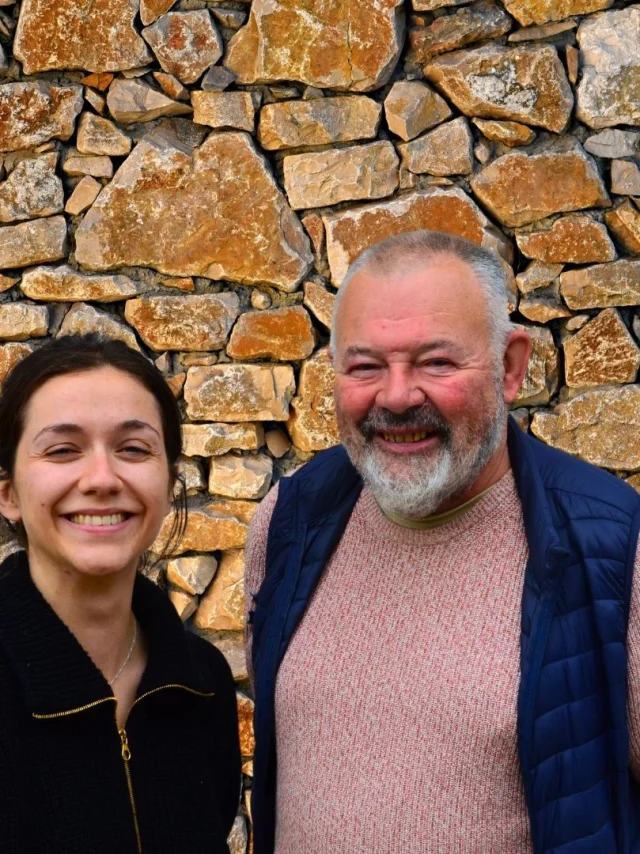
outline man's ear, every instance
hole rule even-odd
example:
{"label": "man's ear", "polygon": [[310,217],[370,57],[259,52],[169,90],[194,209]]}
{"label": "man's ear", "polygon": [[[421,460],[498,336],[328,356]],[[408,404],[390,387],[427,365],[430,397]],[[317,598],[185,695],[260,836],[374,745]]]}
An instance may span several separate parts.
{"label": "man's ear", "polygon": [[18,498],[11,482],[8,478],[0,481],[0,514],[13,523],[20,522],[22,518]]}
{"label": "man's ear", "polygon": [[529,335],[525,330],[515,329],[509,335],[503,360],[504,373],[503,380],[503,394],[505,403],[511,404],[517,396],[525,376],[531,352],[531,340]]}

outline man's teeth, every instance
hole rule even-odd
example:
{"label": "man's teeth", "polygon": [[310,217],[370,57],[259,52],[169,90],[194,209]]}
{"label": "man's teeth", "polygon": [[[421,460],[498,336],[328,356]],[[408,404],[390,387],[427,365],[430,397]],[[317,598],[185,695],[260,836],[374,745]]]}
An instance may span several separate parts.
{"label": "man's teeth", "polygon": [[383,438],[388,442],[397,443],[407,443],[420,441],[426,438],[430,434],[426,431],[422,431],[424,432],[402,434],[382,433]]}
{"label": "man's teeth", "polygon": [[117,513],[119,514],[101,515],[73,514],[69,517],[72,522],[77,524],[95,526],[106,526],[115,525],[125,521],[127,517],[124,513]]}

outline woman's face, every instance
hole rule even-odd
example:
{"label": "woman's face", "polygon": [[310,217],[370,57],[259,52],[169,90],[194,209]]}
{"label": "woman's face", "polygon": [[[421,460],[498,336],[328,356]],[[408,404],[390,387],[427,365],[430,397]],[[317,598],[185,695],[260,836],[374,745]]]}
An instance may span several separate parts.
{"label": "woman's face", "polygon": [[170,506],[171,480],[163,438],[160,411],[153,395],[133,377],[110,366],[53,378],[35,392],[26,409],[23,432],[18,446],[13,477],[0,491],[0,511],[13,522],[21,522],[25,528],[30,562],[41,571],[54,570],[69,575],[103,576],[129,570],[134,571],[143,552],[151,545]]}

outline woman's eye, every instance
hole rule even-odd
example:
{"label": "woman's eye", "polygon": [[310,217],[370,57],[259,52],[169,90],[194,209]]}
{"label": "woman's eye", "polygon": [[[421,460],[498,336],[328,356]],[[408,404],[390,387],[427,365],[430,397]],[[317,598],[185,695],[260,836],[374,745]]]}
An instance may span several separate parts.
{"label": "woman's eye", "polygon": [[139,456],[141,457],[148,456],[150,452],[149,450],[143,447],[132,445],[127,445],[122,448],[121,451],[129,455],[134,456]]}
{"label": "woman's eye", "polygon": [[77,453],[77,449],[70,447],[56,447],[48,449],[44,454],[48,457],[54,457],[59,458],[72,455]]}

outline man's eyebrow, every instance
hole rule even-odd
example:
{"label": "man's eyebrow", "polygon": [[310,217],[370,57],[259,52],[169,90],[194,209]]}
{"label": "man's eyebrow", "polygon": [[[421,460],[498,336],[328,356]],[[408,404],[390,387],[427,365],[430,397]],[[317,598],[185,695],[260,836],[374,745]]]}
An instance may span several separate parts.
{"label": "man's eyebrow", "polygon": [[[49,432],[56,434],[79,434],[84,431],[80,425],[73,423],[59,423],[46,426],[39,431],[34,438],[34,442],[43,434]],[[129,419],[117,425],[116,429],[124,432],[139,429],[147,429],[151,431],[161,438],[159,431],[147,422],[137,419]]]}
{"label": "man's eyebrow", "polygon": [[[463,347],[450,339],[442,338],[430,342],[416,349],[416,353],[420,355],[428,353],[434,350],[443,349],[460,354],[463,352]],[[344,350],[343,358],[347,359],[359,356],[368,356],[374,358],[378,358],[380,354],[373,348],[356,345],[351,345]]]}

